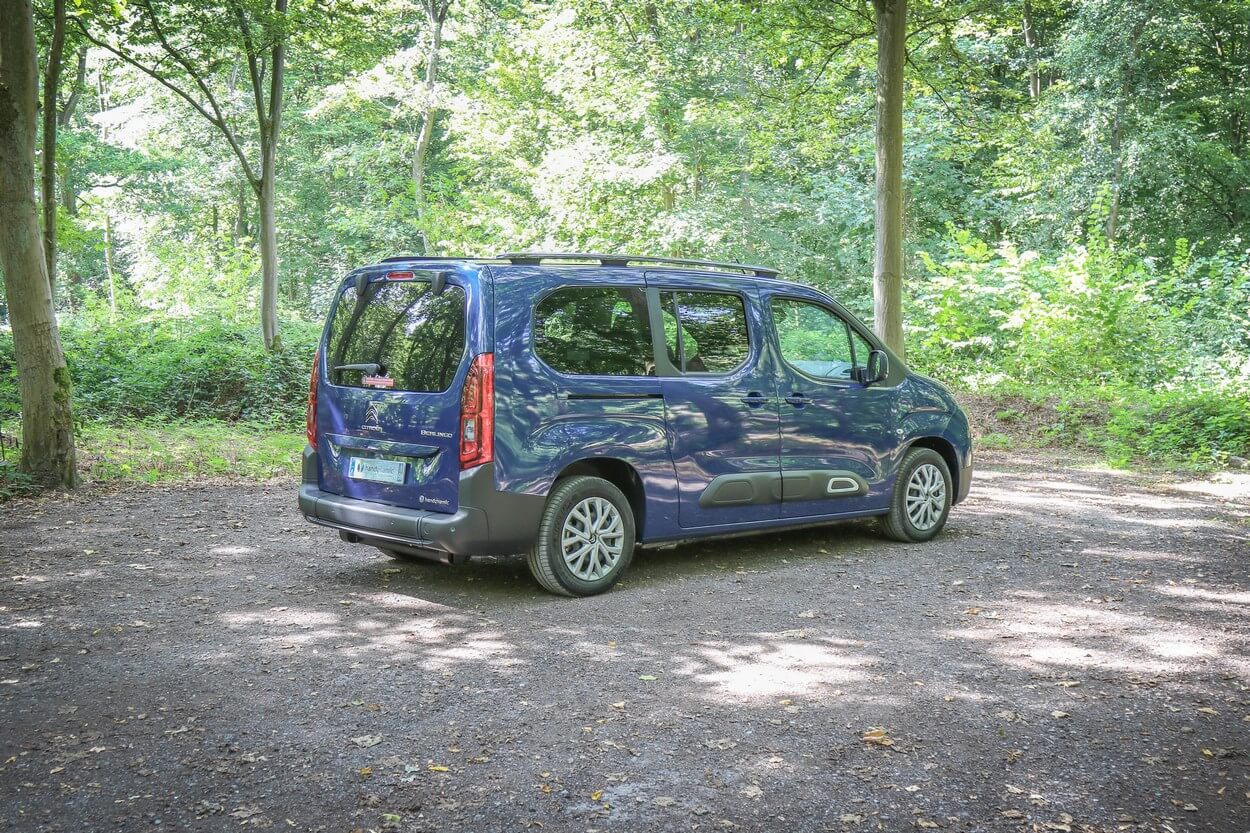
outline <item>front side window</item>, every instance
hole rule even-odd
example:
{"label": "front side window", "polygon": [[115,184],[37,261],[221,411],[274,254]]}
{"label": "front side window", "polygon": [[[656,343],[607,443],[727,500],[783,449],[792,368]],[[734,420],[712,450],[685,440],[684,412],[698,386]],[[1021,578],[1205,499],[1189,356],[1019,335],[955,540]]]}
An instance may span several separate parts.
{"label": "front side window", "polygon": [[[770,303],[781,353],[787,363],[809,376],[839,380],[851,380],[856,357],[852,349],[850,328],[839,316],[819,305],[787,298],[773,298]],[[868,358],[866,351],[861,358],[862,363]]]}
{"label": "front side window", "polygon": [[374,281],[365,285],[363,294],[352,284],[343,290],[331,323],[327,349],[327,363],[330,381],[337,385],[355,387],[383,387],[392,390],[414,392],[442,392],[448,389],[465,353],[465,293],[461,287],[448,285],[436,296],[427,281]]}
{"label": "front side window", "polygon": [[740,295],[726,293],[669,291],[660,293],[665,327],[665,340],[671,364],[683,373],[727,373],[741,366],[749,356],[750,346],[744,302]]}
{"label": "front side window", "polygon": [[645,292],[639,287],[565,287],[544,298],[535,308],[534,349],[538,357],[556,371],[571,375],[641,376],[654,374],[651,339]]}

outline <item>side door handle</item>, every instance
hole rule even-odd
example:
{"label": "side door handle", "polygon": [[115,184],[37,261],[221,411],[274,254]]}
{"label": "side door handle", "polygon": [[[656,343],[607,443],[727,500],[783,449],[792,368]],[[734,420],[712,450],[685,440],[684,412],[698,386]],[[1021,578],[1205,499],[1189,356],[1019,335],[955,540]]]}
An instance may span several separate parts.
{"label": "side door handle", "polygon": [[812,401],[809,397],[800,391],[796,391],[785,397],[785,401],[796,408],[801,408]]}
{"label": "side door handle", "polygon": [[749,407],[754,408],[760,407],[768,403],[769,399],[761,393],[757,391],[750,391],[747,395],[742,397],[741,401]]}

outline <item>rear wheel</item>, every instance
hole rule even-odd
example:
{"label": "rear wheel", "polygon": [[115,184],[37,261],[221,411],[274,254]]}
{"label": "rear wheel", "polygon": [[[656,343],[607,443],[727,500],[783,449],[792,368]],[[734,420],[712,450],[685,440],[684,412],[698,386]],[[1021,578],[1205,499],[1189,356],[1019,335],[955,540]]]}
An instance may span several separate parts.
{"label": "rear wheel", "polygon": [[618,488],[606,480],[591,476],[574,476],[558,482],[548,498],[535,544],[529,552],[527,562],[531,572],[542,587],[552,593],[569,596],[589,596],[604,592],[614,585],[631,561],[635,543],[635,521],[628,501]]}
{"label": "rear wheel", "polygon": [[931,540],[941,531],[949,513],[953,491],[949,468],[940,454],[928,448],[913,448],[906,453],[898,470],[889,513],[880,520],[883,532],[892,539],[904,542],[919,542]]}

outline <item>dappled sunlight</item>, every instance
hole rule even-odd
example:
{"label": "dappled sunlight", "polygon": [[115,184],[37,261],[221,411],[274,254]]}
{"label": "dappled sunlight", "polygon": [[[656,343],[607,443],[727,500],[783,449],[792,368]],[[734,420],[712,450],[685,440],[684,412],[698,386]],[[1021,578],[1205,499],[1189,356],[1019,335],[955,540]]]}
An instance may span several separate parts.
{"label": "dappled sunlight", "polygon": [[1230,675],[1245,678],[1244,641],[1239,635],[1155,616],[1111,610],[1104,607],[1016,599],[1010,606],[1004,606],[998,618],[946,631],[949,637],[979,642],[999,662],[1037,672],[1049,670],[1078,671],[1112,670],[1125,673],[1183,675],[1193,670],[1195,664],[1214,666]]}
{"label": "dappled sunlight", "polygon": [[851,652],[838,640],[813,639],[808,641],[785,635],[749,634],[743,644],[720,641],[699,643],[675,659],[674,674],[690,679],[695,684],[700,695],[716,701],[740,702],[785,696],[814,696],[831,694],[840,687],[863,681],[876,661],[861,652]]}
{"label": "dappled sunlight", "polygon": [[251,546],[218,546],[209,549],[208,552],[215,555],[225,555],[240,556],[252,554],[256,552],[256,548]]}
{"label": "dappled sunlight", "polygon": [[1224,592],[1215,591],[1188,585],[1157,585],[1153,590],[1162,594],[1187,599],[1196,599],[1205,601],[1225,604],[1250,605],[1250,591]]}
{"label": "dappled sunlight", "polygon": [[1250,509],[1250,473],[1244,472],[1220,472],[1206,479],[1197,479],[1175,484],[1173,488],[1185,492],[1207,495],[1228,500],[1245,500],[1248,504],[1246,508]]}
{"label": "dappled sunlight", "polygon": [[1111,547],[1089,547],[1081,550],[1080,555],[1089,556],[1105,559],[1114,559],[1127,561],[1158,562],[1173,564],[1202,564],[1206,560],[1202,555],[1182,553],[1175,549],[1168,549],[1148,550],[1121,546]]}
{"label": "dappled sunlight", "polygon": [[[1118,522],[1164,529],[1183,529],[1227,532],[1231,528],[1223,520],[1198,515],[1208,508],[1196,501],[1138,492],[1114,494],[1101,490],[1088,490],[1077,493],[1059,488],[1063,485],[1012,478],[1005,482],[1001,479],[993,486],[980,485],[976,487],[975,495],[997,505],[999,509],[1036,518],[1041,514],[1054,518],[1059,517],[1077,519],[1085,513],[1096,512],[1101,523]],[[1140,534],[1152,534],[1143,530]]]}

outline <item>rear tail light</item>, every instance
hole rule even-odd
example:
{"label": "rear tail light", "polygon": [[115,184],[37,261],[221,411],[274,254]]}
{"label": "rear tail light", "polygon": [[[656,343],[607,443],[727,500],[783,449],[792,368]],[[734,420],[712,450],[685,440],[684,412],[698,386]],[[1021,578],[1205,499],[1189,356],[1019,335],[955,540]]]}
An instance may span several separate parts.
{"label": "rear tail light", "polygon": [[461,435],[460,456],[461,468],[465,469],[493,461],[494,407],[494,370],[493,353],[484,353],[475,357],[468,372],[462,393],[460,427]]}
{"label": "rear tail light", "polygon": [[319,371],[319,361],[320,355],[318,350],[315,355],[310,378],[306,418],[306,436],[309,444],[315,448],[317,444],[317,400]]}

